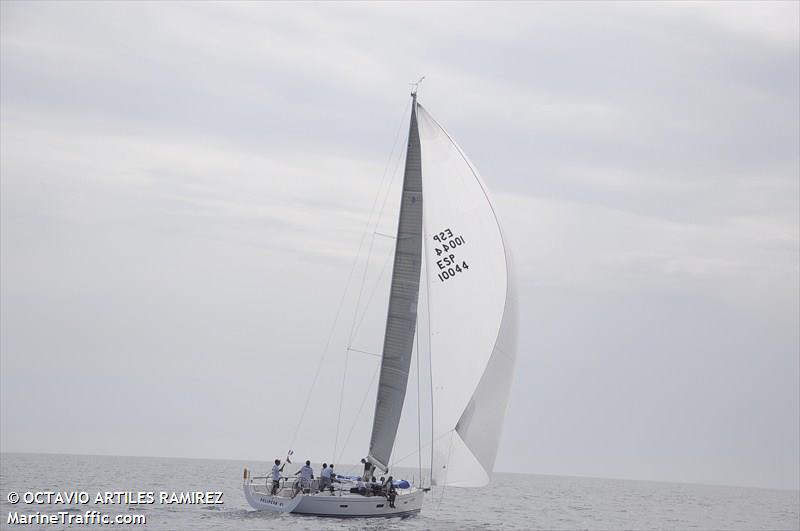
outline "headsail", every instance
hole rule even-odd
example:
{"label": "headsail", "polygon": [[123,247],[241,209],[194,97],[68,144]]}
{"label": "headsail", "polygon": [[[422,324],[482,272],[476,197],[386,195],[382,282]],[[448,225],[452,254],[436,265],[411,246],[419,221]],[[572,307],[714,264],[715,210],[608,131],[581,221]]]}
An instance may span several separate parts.
{"label": "headsail", "polygon": [[510,254],[493,207],[481,178],[457,144],[421,105],[417,105],[426,202],[424,213],[426,266],[429,289],[432,382],[433,386],[433,483],[441,485],[472,486],[485,485],[493,468],[506,409],[516,354],[516,299],[513,287]]}
{"label": "headsail", "polygon": [[388,465],[395,439],[405,397],[416,325],[421,263],[423,202],[419,136],[417,124],[416,95],[413,100],[401,202],[389,303],[375,413],[369,453],[369,458],[372,463],[385,470]]}

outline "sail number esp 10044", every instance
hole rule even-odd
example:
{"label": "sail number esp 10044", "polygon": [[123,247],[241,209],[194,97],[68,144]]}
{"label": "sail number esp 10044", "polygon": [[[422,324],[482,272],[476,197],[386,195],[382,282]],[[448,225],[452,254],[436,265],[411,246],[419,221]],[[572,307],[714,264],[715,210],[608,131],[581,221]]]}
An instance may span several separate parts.
{"label": "sail number esp 10044", "polygon": [[436,254],[435,263],[439,270],[437,274],[438,278],[442,282],[455,277],[457,274],[462,273],[468,270],[469,266],[465,260],[461,260],[456,257],[455,250],[466,244],[466,241],[462,235],[456,236],[449,227],[431,236],[437,245],[433,249]]}

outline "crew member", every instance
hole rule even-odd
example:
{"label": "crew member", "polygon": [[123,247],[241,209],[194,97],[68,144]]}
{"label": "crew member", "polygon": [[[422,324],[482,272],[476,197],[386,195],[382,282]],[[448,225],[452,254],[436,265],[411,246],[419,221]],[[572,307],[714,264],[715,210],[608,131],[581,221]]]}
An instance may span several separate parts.
{"label": "crew member", "polygon": [[383,486],[384,491],[387,499],[391,508],[395,508],[394,504],[396,496],[396,490],[393,484],[393,477],[389,476],[386,480]]}
{"label": "crew member", "polygon": [[281,465],[281,461],[279,459],[275,459],[271,474],[272,484],[271,494],[274,495],[276,494],[279,488],[281,473],[285,465]]}
{"label": "crew member", "polygon": [[319,491],[321,492],[330,487],[331,493],[333,490],[331,482],[332,466],[330,469],[327,464],[328,463],[323,463],[322,467],[320,480],[319,485]]}
{"label": "crew member", "polygon": [[309,460],[307,460],[302,468],[295,473],[295,475],[300,475],[300,480],[296,483],[298,491],[300,488],[307,489],[311,489],[311,483],[314,478],[313,469]]}
{"label": "crew member", "polygon": [[362,458],[360,463],[364,464],[364,472],[362,477],[365,482],[368,482],[373,475],[373,466],[366,458]]}

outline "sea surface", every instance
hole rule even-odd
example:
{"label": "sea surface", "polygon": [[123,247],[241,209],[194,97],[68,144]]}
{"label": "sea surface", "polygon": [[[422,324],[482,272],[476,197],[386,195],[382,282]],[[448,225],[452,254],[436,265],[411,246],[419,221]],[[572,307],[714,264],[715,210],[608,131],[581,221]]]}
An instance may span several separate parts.
{"label": "sea surface", "polygon": [[[496,473],[490,486],[482,489],[435,488],[426,499],[421,515],[406,518],[366,519],[329,519],[257,512],[248,507],[241,488],[243,467],[248,466],[259,476],[269,469],[269,463],[209,460],[100,456],[85,456],[0,453],[0,529],[97,529],[102,528],[192,530],[404,530],[541,529],[564,530],[581,529],[614,530],[620,529],[795,530],[800,529],[800,491],[591,478]],[[28,514],[55,514],[62,510],[79,516],[93,509],[112,516],[119,514],[145,515],[147,525],[24,525],[8,523],[9,513]],[[42,492],[85,491],[91,500],[88,504],[44,504],[8,503],[10,493]],[[188,491],[223,491],[222,504],[158,504],[159,492],[178,493]],[[154,492],[156,504],[94,504],[97,492]]]}

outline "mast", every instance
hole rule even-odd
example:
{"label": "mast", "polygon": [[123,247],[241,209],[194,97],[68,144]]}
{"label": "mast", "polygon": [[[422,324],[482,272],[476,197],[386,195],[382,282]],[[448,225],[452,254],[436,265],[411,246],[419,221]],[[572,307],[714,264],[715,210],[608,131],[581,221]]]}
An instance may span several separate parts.
{"label": "mast", "polygon": [[411,94],[412,104],[401,201],[396,239],[396,243],[377,397],[368,460],[383,471],[387,470],[396,436],[406,392],[416,328],[421,266],[422,240],[422,182],[420,141],[417,120],[417,91],[415,86]]}

